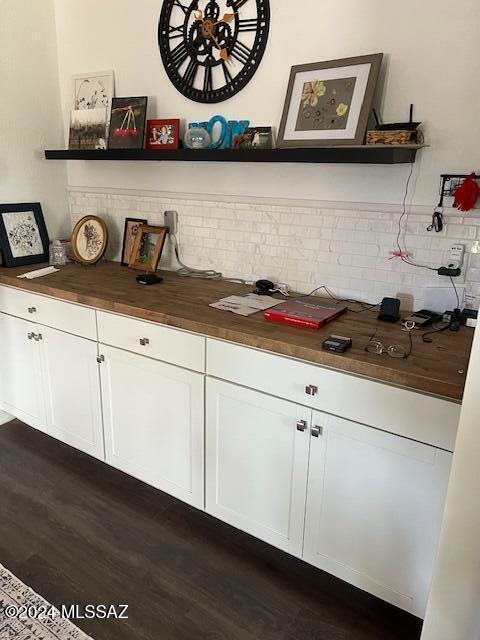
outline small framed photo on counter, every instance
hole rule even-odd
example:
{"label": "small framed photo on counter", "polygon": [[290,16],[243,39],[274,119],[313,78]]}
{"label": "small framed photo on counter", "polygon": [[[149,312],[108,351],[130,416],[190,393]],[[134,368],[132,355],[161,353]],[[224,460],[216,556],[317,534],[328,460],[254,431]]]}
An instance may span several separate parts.
{"label": "small framed photo on counter", "polygon": [[130,268],[152,273],[156,271],[158,266],[165,241],[168,231],[167,227],[159,227],[155,226],[141,225],[138,230],[131,255],[129,266]]}
{"label": "small framed photo on counter", "polygon": [[147,219],[129,218],[125,218],[125,225],[122,249],[121,266],[125,266],[129,265],[135,243],[140,227],[147,224]]}
{"label": "small framed photo on counter", "polygon": [[179,148],[179,141],[180,119],[172,119],[168,120],[164,119],[158,119],[156,120],[148,120],[147,123],[146,148],[151,150],[170,149],[174,150]]}

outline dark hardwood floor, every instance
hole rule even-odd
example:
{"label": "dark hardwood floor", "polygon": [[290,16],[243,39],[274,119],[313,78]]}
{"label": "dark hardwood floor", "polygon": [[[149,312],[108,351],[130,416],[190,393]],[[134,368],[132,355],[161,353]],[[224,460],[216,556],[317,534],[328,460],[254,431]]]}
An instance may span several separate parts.
{"label": "dark hardwood floor", "polygon": [[420,635],[420,621],[360,591],[202,513],[14,420],[0,428],[0,563],[53,604],[129,604],[129,619],[125,621],[80,620],[75,623],[98,640],[417,640]]}

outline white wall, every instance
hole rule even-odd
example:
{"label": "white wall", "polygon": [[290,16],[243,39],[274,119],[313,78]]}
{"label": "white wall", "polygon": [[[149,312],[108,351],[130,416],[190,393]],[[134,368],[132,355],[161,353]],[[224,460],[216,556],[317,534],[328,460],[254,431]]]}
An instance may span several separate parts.
{"label": "white wall", "polygon": [[49,233],[52,239],[68,232],[69,226],[65,189],[66,175],[65,167],[61,164],[50,163],[44,160],[43,152],[45,148],[61,145],[63,140],[63,124],[61,116],[53,0],[1,0],[0,5],[0,182],[0,201],[4,203],[40,201],[43,207]]}
{"label": "white wall", "polygon": [[[345,0],[335,3],[302,0],[292,9],[292,0],[272,0],[271,34],[264,60],[253,80],[239,95],[223,104],[207,106],[189,101],[176,91],[165,74],[157,45],[157,27],[162,0],[55,0],[63,106],[66,114],[71,106],[70,76],[74,73],[114,68],[117,79],[117,95],[149,95],[151,99],[150,117],[179,117],[189,120],[205,119],[217,112],[233,118],[250,118],[255,125],[279,125],[290,67],[295,64],[383,51],[387,56],[384,98],[381,110],[385,120],[405,120],[410,102],[415,102],[417,116],[424,121],[430,149],[423,152],[421,171],[414,199],[415,204],[437,204],[439,174],[444,171],[469,171],[478,167],[480,84],[475,81],[480,71],[478,33],[473,26],[480,24],[480,3],[476,0],[457,0],[454,7],[448,0],[405,0],[401,5],[383,0]],[[405,168],[401,166],[299,165],[278,166],[169,164],[70,163],[68,173],[70,185],[267,196],[379,203],[399,203],[403,194]]]}
{"label": "white wall", "polygon": [[422,636],[422,640],[480,640],[480,513],[479,487],[480,479],[480,431],[479,427],[480,407],[479,393],[480,383],[480,332],[477,328],[473,345],[462,408],[440,541],[437,562]]}

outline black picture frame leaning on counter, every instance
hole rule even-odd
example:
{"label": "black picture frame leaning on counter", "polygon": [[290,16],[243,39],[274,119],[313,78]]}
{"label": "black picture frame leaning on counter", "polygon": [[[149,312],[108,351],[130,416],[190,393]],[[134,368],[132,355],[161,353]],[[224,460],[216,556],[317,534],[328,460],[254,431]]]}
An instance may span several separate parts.
{"label": "black picture frame leaning on counter", "polygon": [[147,225],[148,221],[144,219],[129,217],[125,219],[125,223],[123,240],[121,258],[121,266],[129,266],[133,249],[135,245],[136,237],[142,225]]}
{"label": "black picture frame leaning on counter", "polygon": [[40,263],[48,261],[49,251],[49,238],[42,210],[41,203],[31,203],[0,204],[0,249],[3,256],[3,267],[15,267]]}

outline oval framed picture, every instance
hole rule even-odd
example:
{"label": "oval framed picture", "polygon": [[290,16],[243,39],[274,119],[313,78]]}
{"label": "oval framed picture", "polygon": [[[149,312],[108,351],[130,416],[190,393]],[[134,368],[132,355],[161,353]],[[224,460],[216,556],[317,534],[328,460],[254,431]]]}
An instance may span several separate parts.
{"label": "oval framed picture", "polygon": [[106,224],[100,217],[89,215],[82,218],[74,227],[71,240],[72,251],[77,262],[87,265],[96,263],[100,260],[106,251],[108,240],[108,230]]}

